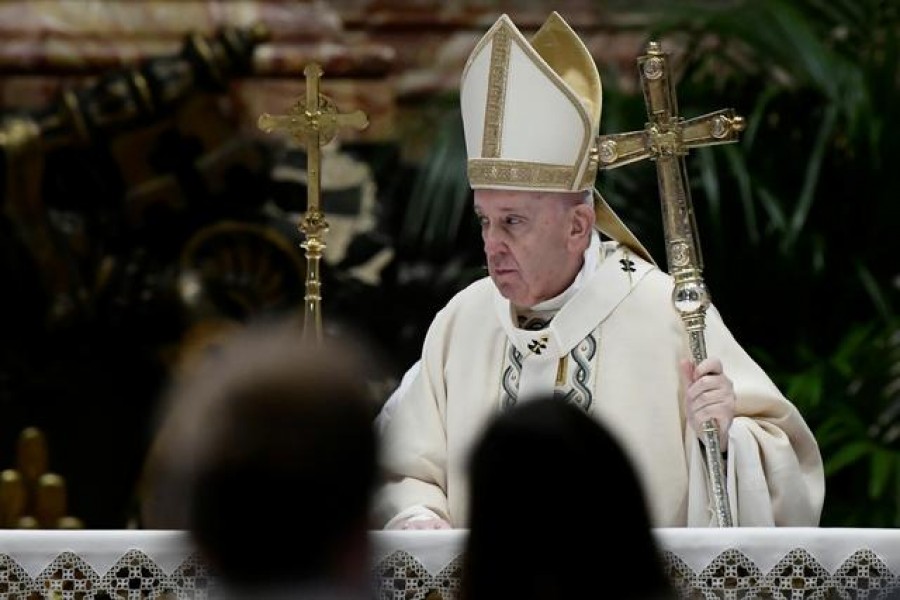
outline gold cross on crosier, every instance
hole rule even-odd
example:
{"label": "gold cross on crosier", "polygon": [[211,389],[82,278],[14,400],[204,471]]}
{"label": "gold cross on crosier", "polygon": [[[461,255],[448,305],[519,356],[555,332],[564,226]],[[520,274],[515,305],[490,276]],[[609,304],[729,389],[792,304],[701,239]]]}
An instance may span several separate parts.
{"label": "gold cross on crosier", "polygon": [[305,237],[303,244],[307,261],[304,321],[304,336],[314,335],[317,342],[322,340],[321,309],[321,285],[319,273],[320,260],[326,245],[324,238],[328,225],[321,207],[320,197],[321,181],[321,158],[320,147],[330,142],[335,136],[339,127],[351,127],[361,130],[368,126],[368,119],[365,113],[359,110],[348,113],[339,113],[333,101],[319,92],[320,79],[323,73],[319,64],[311,63],[305,67],[306,87],[305,99],[299,99],[286,115],[272,115],[265,113],[258,118],[258,128],[268,133],[277,130],[285,131],[305,147],[307,156],[307,209],[298,226]]}
{"label": "gold cross on crosier", "polygon": [[[705,312],[709,305],[709,295],[702,277],[702,258],[684,159],[690,148],[736,142],[745,120],[729,108],[686,120],[679,115],[667,57],[657,42],[649,42],[646,54],[637,59],[643,93],[649,119],[642,131],[599,136],[596,147],[599,169],[610,169],[648,158],[656,163],[658,184],[662,209],[668,268],[674,279],[673,303],[687,330],[693,361],[697,364],[706,358],[705,330]],[[703,424],[704,441],[717,520],[720,527],[733,525],[726,489],[716,421],[709,420]]]}

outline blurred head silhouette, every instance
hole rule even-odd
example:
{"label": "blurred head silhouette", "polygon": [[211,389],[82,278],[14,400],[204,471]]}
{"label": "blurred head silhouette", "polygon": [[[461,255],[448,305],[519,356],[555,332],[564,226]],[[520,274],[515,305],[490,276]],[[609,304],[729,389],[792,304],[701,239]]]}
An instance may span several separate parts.
{"label": "blurred head silhouette", "polygon": [[470,458],[470,527],[464,559],[462,593],[463,600],[479,600],[499,597],[542,600],[599,597],[603,592],[616,599],[661,598],[674,597],[662,566],[640,483],[626,454],[607,429],[581,409],[562,400],[544,396],[518,405],[500,414],[486,427]]}
{"label": "blurred head silhouette", "polygon": [[187,528],[214,573],[228,586],[242,589],[316,587],[332,589],[364,590],[369,583],[368,508],[376,475],[376,442],[373,427],[374,409],[366,391],[366,371],[372,360],[363,359],[364,347],[347,340],[328,339],[318,344],[303,341],[295,324],[286,322],[252,325],[233,334],[174,382],[168,398],[168,409],[152,451],[145,482],[144,515],[146,524]]}

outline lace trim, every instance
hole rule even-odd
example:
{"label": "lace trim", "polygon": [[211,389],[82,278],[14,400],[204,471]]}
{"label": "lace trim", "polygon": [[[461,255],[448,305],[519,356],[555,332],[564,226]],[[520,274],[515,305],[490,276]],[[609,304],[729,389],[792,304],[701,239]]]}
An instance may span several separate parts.
{"label": "lace trim", "polygon": [[[900,574],[891,572],[887,565],[870,549],[858,549],[831,573],[805,549],[794,549],[781,558],[769,572],[764,572],[746,555],[734,548],[721,553],[699,572],[695,572],[671,550],[663,550],[664,567],[681,598],[776,598],[780,599],[845,598],[887,598],[900,592]],[[39,597],[69,600],[120,598],[172,598],[202,600],[214,596],[217,586],[214,578],[196,556],[189,556],[173,573],[167,574],[146,554],[134,549],[121,556],[106,573],[98,573],[82,558],[71,552],[62,552],[35,578],[29,577],[24,568],[8,555],[0,553],[0,597],[9,599]],[[462,556],[457,556],[437,574],[432,574],[410,553],[397,550],[375,565],[373,575],[376,598],[404,600],[456,600],[460,587]],[[598,580],[598,594],[602,593],[602,581]]]}

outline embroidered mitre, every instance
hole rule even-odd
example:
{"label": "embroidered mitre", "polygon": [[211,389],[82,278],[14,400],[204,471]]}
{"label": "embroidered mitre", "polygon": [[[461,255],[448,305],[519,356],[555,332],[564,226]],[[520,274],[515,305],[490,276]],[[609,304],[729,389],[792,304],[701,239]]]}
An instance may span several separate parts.
{"label": "embroidered mitre", "polygon": [[593,187],[598,165],[594,144],[599,127],[602,99],[601,80],[593,59],[582,42],[559,15],[554,11],[529,42],[506,15],[501,16],[477,44],[464,67],[460,88],[461,106],[468,157],[468,173],[472,187],[567,191],[583,191]]}

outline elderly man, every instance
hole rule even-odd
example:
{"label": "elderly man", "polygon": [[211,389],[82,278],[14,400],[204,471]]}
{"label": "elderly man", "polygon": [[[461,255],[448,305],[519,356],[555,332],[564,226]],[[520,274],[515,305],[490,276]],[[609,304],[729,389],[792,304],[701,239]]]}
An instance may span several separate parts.
{"label": "elderly man", "polygon": [[[701,438],[703,422],[711,418],[718,424],[731,512],[736,526],[817,526],[824,496],[824,477],[818,445],[800,414],[733,338],[714,306],[707,311],[706,339],[709,358],[696,365],[691,362],[687,333],[671,302],[672,282],[593,188],[597,167],[595,141],[599,128],[602,94],[599,73],[585,46],[558,14],[553,13],[529,42],[505,14],[476,45],[462,74],[460,95],[475,213],[480,221],[489,276],[462,290],[437,314],[426,335],[421,358],[385,422],[384,470],[388,479],[378,495],[375,514],[388,529],[467,527],[467,454],[490,418],[505,408],[548,393],[576,405],[608,425],[622,441],[641,476],[656,526],[711,526],[716,522]],[[591,506],[575,506],[559,520],[590,514]],[[602,458],[585,477],[605,477]],[[608,481],[610,494],[618,482]]]}

